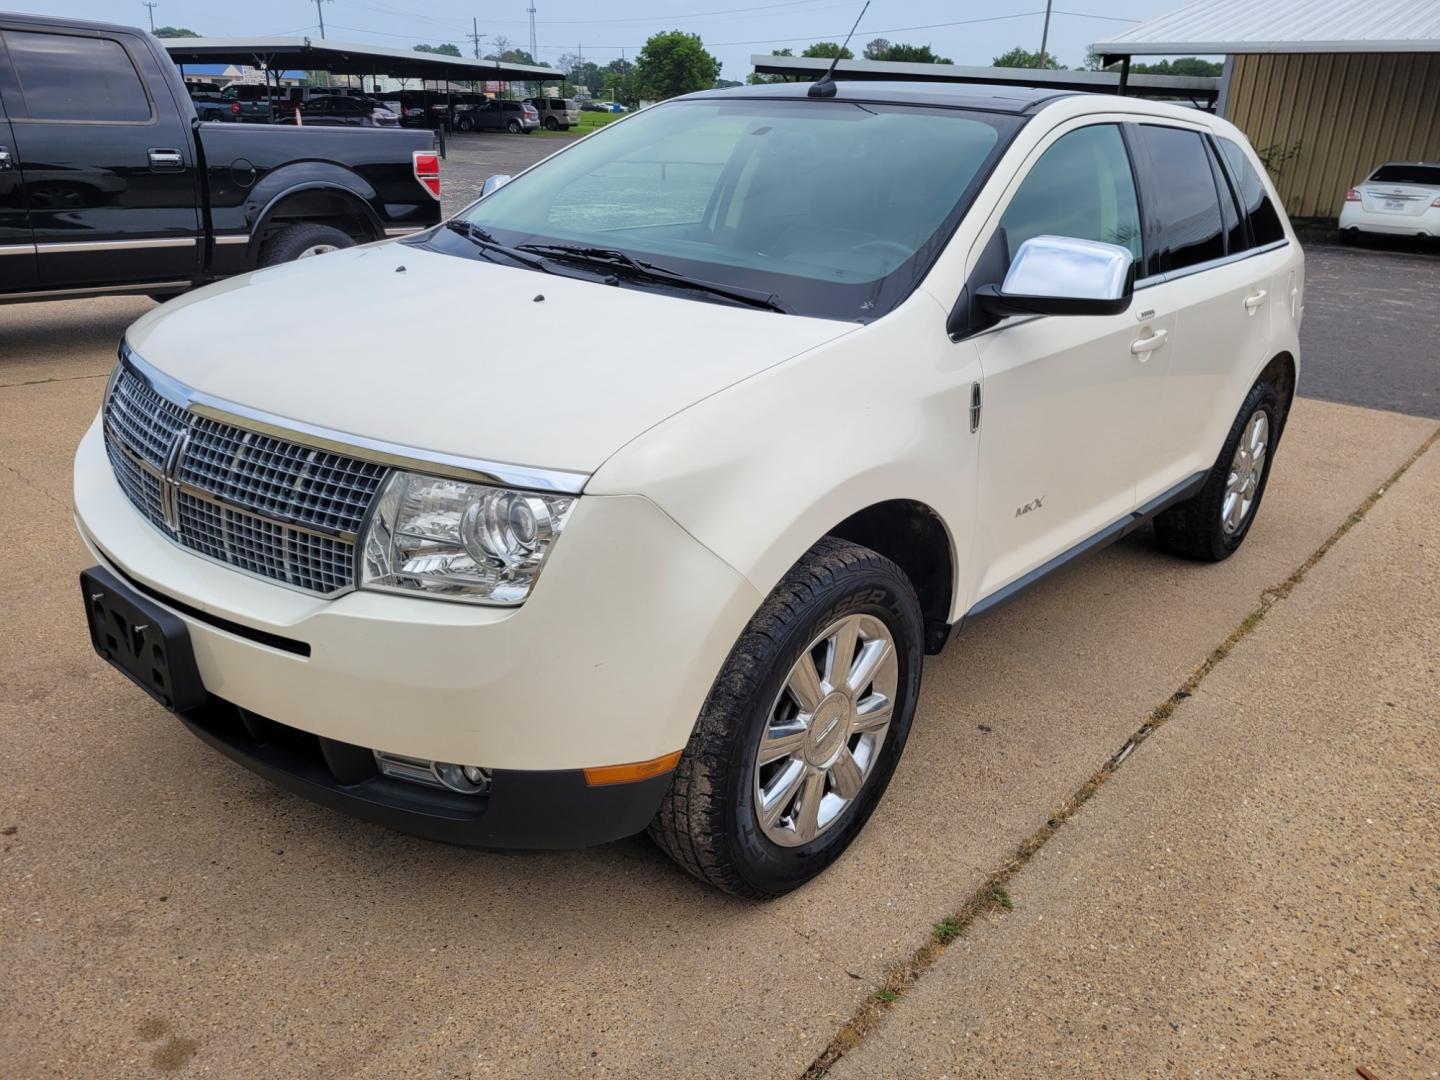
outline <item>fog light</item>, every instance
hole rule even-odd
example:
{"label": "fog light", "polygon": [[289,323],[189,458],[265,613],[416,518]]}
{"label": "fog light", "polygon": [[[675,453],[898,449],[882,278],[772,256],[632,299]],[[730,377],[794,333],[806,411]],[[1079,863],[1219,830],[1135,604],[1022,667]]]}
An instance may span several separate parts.
{"label": "fog light", "polygon": [[466,766],[450,763],[435,762],[433,767],[435,775],[444,786],[452,790],[467,794],[478,794],[489,788],[489,771],[478,766]]}
{"label": "fog light", "polygon": [[375,759],[381,774],[389,778],[432,787],[442,787],[464,794],[480,794],[489,790],[492,771],[483,767],[433,761],[378,751],[374,751]]}

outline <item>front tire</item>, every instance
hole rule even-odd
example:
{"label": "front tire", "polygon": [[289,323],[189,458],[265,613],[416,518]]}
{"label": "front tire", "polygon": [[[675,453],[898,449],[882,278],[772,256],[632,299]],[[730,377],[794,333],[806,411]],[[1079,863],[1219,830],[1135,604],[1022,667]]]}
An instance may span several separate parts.
{"label": "front tire", "polygon": [[553,117],[546,117],[544,121],[545,130],[554,131],[560,130],[560,125],[557,119]]}
{"label": "front tire", "polygon": [[1259,509],[1268,480],[1274,449],[1285,419],[1285,409],[1276,386],[1265,378],[1254,385],[1239,411],[1219,455],[1201,490],[1195,496],[1160,513],[1154,521],[1159,546],[1172,554],[1201,561],[1218,562],[1230,557],[1243,543]]}
{"label": "front tire", "polygon": [[715,682],[649,833],[662,849],[694,876],[738,897],[769,898],[789,892],[822,872],[849,847],[882,797],[906,742],[919,690],[923,652],[922,619],[914,588],[899,566],[868,548],[828,537],[812,548],[775,588],[740,637]]}

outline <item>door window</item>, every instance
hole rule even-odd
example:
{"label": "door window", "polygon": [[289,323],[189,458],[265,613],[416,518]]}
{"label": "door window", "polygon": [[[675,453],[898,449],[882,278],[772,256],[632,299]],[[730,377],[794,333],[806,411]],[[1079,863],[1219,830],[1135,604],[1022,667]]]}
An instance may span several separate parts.
{"label": "door window", "polygon": [[1021,184],[1000,220],[1011,259],[1024,241],[1042,234],[1105,242],[1127,248],[1138,262],[1141,257],[1141,226],[1133,174],[1124,141],[1116,124],[1082,127],[1063,136],[1044,152]]}
{"label": "door window", "polygon": [[1155,208],[1162,248],[1169,256],[1161,267],[1168,271],[1177,271],[1222,257],[1225,253],[1225,236],[1216,180],[1202,134],[1195,131],[1148,124],[1139,126],[1140,138],[1147,147],[1153,180],[1150,198]]}
{"label": "door window", "polygon": [[147,122],[151,117],[150,104],[143,84],[124,48],[116,40],[30,32],[7,32],[6,39],[15,77],[19,83],[28,117],[35,120],[68,121]]}
{"label": "door window", "polygon": [[1233,141],[1222,137],[1217,140],[1237,188],[1237,193],[1250,225],[1253,241],[1257,247],[1285,239],[1285,234],[1277,212],[1261,179],[1240,146]]}

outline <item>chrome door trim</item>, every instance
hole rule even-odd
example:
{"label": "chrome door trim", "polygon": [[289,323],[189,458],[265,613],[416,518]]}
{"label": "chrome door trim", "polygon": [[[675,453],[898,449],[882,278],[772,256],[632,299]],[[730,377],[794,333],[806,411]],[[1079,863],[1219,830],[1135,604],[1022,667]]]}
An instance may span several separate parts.
{"label": "chrome door trim", "polygon": [[1167,272],[1160,277],[1166,282],[1177,280],[1198,273],[1224,266],[1288,246],[1288,239],[1282,239],[1184,268],[1180,270]]}
{"label": "chrome door trim", "polygon": [[392,236],[397,236],[412,235],[417,233],[426,231],[435,226],[405,226],[403,227],[388,227],[384,229],[384,233],[387,237]]}
{"label": "chrome door trim", "polygon": [[193,281],[182,279],[128,284],[124,285],[81,287],[65,289],[37,290],[13,293],[0,293],[0,300],[9,301],[34,298],[86,297],[103,294],[145,293],[175,289],[185,290],[193,286]]}
{"label": "chrome door trim", "polygon": [[9,255],[34,255],[36,250],[34,243],[30,244],[24,244],[0,246],[0,256]]}
{"label": "chrome door trim", "polygon": [[191,247],[197,243],[197,238],[192,236],[183,238],[159,238],[123,241],[77,241],[42,243],[36,245],[37,254],[78,253],[163,248]]}
{"label": "chrome door trim", "polygon": [[393,467],[479,483],[566,494],[580,494],[589,478],[587,473],[531,467],[422,449],[310,424],[232,402],[201,392],[161,372],[135,354],[126,342],[121,344],[121,360],[156,393],[200,416],[297,443]]}
{"label": "chrome door trim", "polygon": [[214,237],[214,242],[217,246],[224,245],[231,245],[248,244],[252,238],[247,234],[241,234],[237,235],[218,235]]}

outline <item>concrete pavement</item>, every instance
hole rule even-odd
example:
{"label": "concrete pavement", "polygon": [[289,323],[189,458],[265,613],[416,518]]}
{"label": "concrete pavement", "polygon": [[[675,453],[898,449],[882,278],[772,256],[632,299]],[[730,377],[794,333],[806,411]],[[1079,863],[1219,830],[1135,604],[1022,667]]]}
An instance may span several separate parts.
{"label": "concrete pavement", "polygon": [[1382,1080],[1440,1076],[1440,664],[1440,455],[1429,451],[1200,684],[1172,715],[1009,884],[1012,911],[985,917],[897,1002],[871,1036],[829,1072],[831,1078],[1079,1075],[1353,1077],[1360,1066]]}
{"label": "concrete pavement", "polygon": [[1144,533],[1057,578],[962,635],[928,667],[917,727],[886,800],[849,856],[815,884],[770,905],[746,905],[715,895],[672,868],[642,839],[569,855],[499,856],[427,845],[352,821],[281,793],[210,751],[92,655],[79,613],[74,574],[87,563],[68,516],[72,448],[97,407],[119,327],[151,306],[147,301],[118,300],[0,310],[0,601],[8,631],[0,650],[0,715],[9,775],[0,802],[0,895],[0,1055],[17,1076],[283,1075],[798,1076],[894,966],[1073,791],[1253,608],[1262,590],[1286,578],[1431,431],[1433,422],[1308,400],[1296,405],[1262,514],[1243,553],[1216,568],[1174,562],[1158,554]]}

